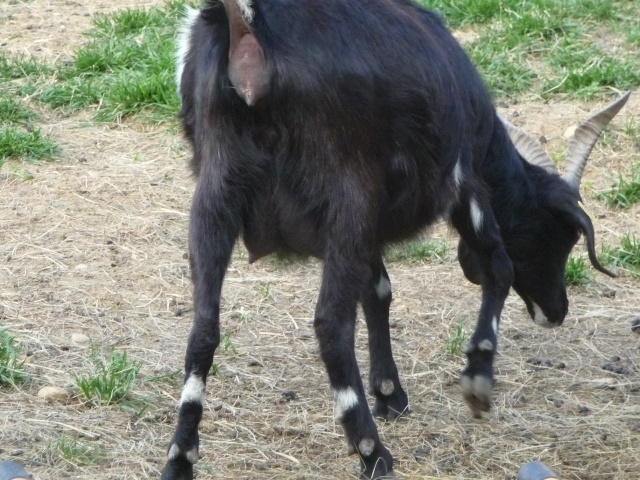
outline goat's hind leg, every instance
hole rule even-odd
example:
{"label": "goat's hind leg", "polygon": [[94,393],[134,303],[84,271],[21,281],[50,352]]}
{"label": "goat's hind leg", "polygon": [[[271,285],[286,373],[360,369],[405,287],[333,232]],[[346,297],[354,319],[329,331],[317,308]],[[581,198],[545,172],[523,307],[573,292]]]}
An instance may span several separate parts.
{"label": "goat's hind leg", "polygon": [[513,280],[513,270],[511,262],[503,244],[499,229],[486,196],[479,185],[460,192],[459,202],[452,212],[451,221],[460,234],[464,243],[469,250],[468,254],[475,258],[477,272],[482,290],[482,302],[475,331],[465,349],[468,360],[467,367],[463,370],[460,381],[464,397],[470,408],[474,417],[478,418],[490,409],[494,384],[493,369],[493,362],[497,348],[498,326],[503,306]]}
{"label": "goat's hind leg", "polygon": [[367,288],[362,296],[362,304],[367,324],[370,358],[370,375],[369,379],[370,391],[376,398],[373,410],[373,415],[390,421],[409,413],[408,398],[400,383],[398,372],[392,353],[389,325],[389,309],[392,298],[391,284],[387,272],[381,259],[372,266],[372,274]]}
{"label": "goat's hind leg", "polygon": [[161,480],[193,480],[193,464],[197,463],[199,443],[198,426],[202,418],[205,387],[207,376],[213,361],[213,356],[220,340],[219,317],[221,286],[230,258],[233,246],[240,230],[238,213],[225,208],[226,202],[221,198],[216,202],[210,198],[211,194],[199,182],[192,205],[189,237],[191,270],[194,287],[194,301],[195,319],[188,342],[185,360],[185,378],[179,406],[178,424],[168,449],[167,462],[161,475]]}
{"label": "goat's hind leg", "polygon": [[359,253],[350,252],[343,256],[336,253],[325,260],[323,278],[314,321],[315,332],[319,342],[322,359],[326,367],[334,397],[336,418],[343,427],[350,453],[359,455],[363,465],[362,475],[367,478],[378,478],[392,473],[393,459],[390,453],[380,441],[376,426],[368,406],[354,350],[355,323],[358,300],[364,290],[370,274],[367,261],[354,259]]}

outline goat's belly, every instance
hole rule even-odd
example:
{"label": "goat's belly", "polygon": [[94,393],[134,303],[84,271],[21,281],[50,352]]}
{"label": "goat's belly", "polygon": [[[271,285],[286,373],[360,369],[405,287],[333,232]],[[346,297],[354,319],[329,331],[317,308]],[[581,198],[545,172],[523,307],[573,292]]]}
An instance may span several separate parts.
{"label": "goat's belly", "polygon": [[242,237],[249,254],[249,262],[252,263],[267,255],[277,252],[285,253],[290,252],[322,258],[324,247],[324,240],[311,221],[300,215],[294,215],[290,212],[286,215],[278,214],[278,209],[262,209],[254,214],[244,225]]}

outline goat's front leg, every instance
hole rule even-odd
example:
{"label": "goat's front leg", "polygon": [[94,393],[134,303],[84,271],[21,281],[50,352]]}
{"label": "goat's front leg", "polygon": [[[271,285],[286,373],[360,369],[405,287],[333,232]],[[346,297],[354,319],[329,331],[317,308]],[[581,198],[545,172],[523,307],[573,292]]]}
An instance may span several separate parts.
{"label": "goat's front leg", "polygon": [[230,205],[237,205],[225,198],[211,198],[214,196],[201,179],[195,193],[191,213],[189,236],[190,260],[194,290],[194,301],[195,319],[188,342],[185,360],[185,378],[179,406],[179,415],[176,429],[168,449],[167,462],[161,475],[161,480],[193,480],[193,464],[197,463],[199,443],[198,426],[202,416],[205,387],[207,376],[213,361],[213,355],[220,342],[219,313],[222,282],[229,262],[233,246],[240,230],[239,220],[242,216],[231,209]]}
{"label": "goat's front leg", "polygon": [[367,324],[370,358],[370,375],[369,379],[370,393],[374,395],[376,399],[373,411],[373,415],[390,421],[409,413],[408,398],[400,383],[398,372],[392,353],[389,325],[389,310],[392,298],[391,282],[381,258],[373,264],[371,270],[372,274],[362,296],[362,304]]}
{"label": "goat's front leg", "polygon": [[464,397],[470,408],[474,417],[478,418],[485,412],[490,410],[494,382],[493,371],[493,362],[497,348],[498,328],[501,312],[510,287],[513,282],[513,270],[511,261],[504,247],[499,230],[488,201],[479,188],[461,193],[459,203],[452,212],[451,220],[477,263],[474,268],[482,289],[482,301],[476,328],[465,350],[469,362],[461,375],[460,382]]}
{"label": "goat's front leg", "polygon": [[370,270],[367,263],[355,260],[353,256],[335,254],[325,259],[322,283],[314,321],[314,326],[320,347],[321,355],[326,367],[334,397],[336,419],[340,421],[344,429],[350,453],[358,453],[364,465],[362,473],[368,478],[377,478],[392,473],[393,459],[390,453],[381,442],[372,416],[369,410],[354,350],[354,338],[357,302],[369,280]]}

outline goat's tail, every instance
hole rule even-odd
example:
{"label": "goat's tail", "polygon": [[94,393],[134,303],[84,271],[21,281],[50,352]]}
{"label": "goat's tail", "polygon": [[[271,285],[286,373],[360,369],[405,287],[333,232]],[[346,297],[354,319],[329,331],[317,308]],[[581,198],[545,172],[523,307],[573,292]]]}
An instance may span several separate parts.
{"label": "goat's tail", "polygon": [[250,26],[254,18],[253,0],[223,0],[229,23],[230,34],[229,55],[229,79],[240,97],[250,106],[255,104],[269,93],[271,88],[272,68],[265,59],[264,51],[252,31]]}

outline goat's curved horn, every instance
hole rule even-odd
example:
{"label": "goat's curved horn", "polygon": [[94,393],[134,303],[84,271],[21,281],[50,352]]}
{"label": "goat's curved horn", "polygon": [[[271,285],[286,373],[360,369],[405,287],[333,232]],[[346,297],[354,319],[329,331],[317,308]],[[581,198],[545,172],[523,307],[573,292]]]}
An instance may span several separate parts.
{"label": "goat's curved horn", "polygon": [[550,173],[559,174],[557,167],[541,146],[532,138],[521,129],[517,127],[501,115],[497,115],[505,127],[514,145],[519,153],[528,163],[542,167]]}
{"label": "goat's curved horn", "polygon": [[566,172],[563,176],[564,180],[575,189],[579,190],[581,180],[587,160],[594,146],[600,135],[608,123],[612,120],[629,98],[631,91],[628,91],[613,102],[581,124],[576,130],[574,135],[569,143],[566,158]]}

